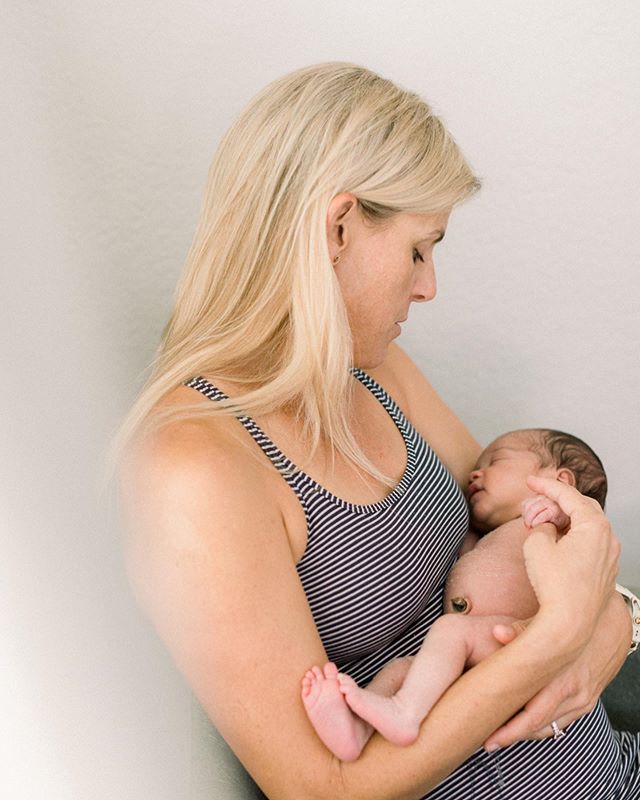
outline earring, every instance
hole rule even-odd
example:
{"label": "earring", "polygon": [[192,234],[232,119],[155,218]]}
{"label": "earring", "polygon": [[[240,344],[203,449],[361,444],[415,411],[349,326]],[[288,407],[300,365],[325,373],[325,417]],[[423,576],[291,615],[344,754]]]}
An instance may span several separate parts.
{"label": "earring", "polygon": [[333,260],[333,264],[336,264],[338,261],[340,257],[339,253],[338,255],[335,256]]}

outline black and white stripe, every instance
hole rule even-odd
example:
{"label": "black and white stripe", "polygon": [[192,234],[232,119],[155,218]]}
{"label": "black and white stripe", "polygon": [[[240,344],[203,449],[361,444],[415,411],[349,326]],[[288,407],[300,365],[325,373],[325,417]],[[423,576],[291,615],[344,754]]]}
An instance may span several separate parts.
{"label": "black and white stripe", "polygon": [[[297,569],[321,638],[330,659],[362,685],[366,685],[385,663],[398,656],[415,654],[433,622],[441,615],[444,583],[468,526],[468,513],[464,497],[454,479],[383,388],[362,370],[352,369],[353,375],[375,395],[394,421],[406,444],[407,465],[401,480],[385,499],[368,505],[355,505],[328,492],[288,459],[248,416],[237,417],[297,495],[307,519],[308,543]],[[592,712],[571,724],[565,739],[521,742],[490,756],[481,748],[427,796],[428,800],[626,800],[640,797],[640,735],[613,732],[600,702]],[[223,393],[199,376],[185,383],[214,400],[226,398]]]}

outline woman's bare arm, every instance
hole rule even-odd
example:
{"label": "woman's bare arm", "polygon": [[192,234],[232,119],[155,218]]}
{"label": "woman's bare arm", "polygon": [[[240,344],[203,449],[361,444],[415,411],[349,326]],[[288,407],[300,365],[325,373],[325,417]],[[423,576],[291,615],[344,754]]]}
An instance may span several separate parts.
{"label": "woman's bare arm", "polygon": [[126,558],[129,575],[137,600],[150,617],[188,683],[218,729],[264,790],[273,797],[287,797],[290,787],[296,787],[298,797],[313,797],[317,786],[331,787],[331,756],[311,733],[299,696],[300,677],[312,662],[327,660],[297,575],[280,511],[264,480],[268,473],[224,427],[238,424],[234,419],[221,421],[216,436],[202,426],[184,423],[164,431],[131,460],[120,481],[126,540]]}
{"label": "woman's bare arm", "polygon": [[[300,697],[300,679],[309,665],[326,660],[295,566],[277,491],[281,477],[265,468],[237,442],[235,419],[221,420],[213,432],[193,423],[182,423],[157,436],[123,474],[121,484],[128,567],[137,598],[149,615],[187,681],[216,726],[266,794],[274,800],[418,799],[472,753],[492,731],[517,711],[535,693],[561,672],[585,643],[590,620],[576,632],[564,617],[547,606],[517,640],[464,675],[441,699],[423,725],[418,741],[409,748],[394,748],[375,734],[356,763],[341,764],[319,741],[306,716]],[[594,563],[566,566],[594,573]]]}

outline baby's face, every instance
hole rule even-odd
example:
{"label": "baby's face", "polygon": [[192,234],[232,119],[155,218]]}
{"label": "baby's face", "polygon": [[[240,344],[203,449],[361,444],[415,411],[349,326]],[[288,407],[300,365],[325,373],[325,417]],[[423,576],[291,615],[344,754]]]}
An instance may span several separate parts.
{"label": "baby's face", "polygon": [[557,471],[553,466],[542,468],[539,456],[530,449],[531,443],[526,435],[516,433],[503,436],[494,441],[483,451],[470,475],[467,494],[470,505],[472,525],[477,531],[486,532],[520,516],[522,512],[522,502],[535,494],[526,486],[526,480],[529,475],[556,476]]}

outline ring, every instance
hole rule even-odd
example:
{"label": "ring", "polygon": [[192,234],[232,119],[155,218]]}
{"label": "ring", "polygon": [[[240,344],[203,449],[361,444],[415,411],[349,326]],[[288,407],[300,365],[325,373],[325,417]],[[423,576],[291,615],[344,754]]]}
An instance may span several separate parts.
{"label": "ring", "polygon": [[559,727],[558,723],[554,719],[550,724],[553,731],[553,741],[563,738],[567,733]]}

